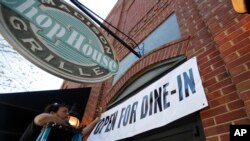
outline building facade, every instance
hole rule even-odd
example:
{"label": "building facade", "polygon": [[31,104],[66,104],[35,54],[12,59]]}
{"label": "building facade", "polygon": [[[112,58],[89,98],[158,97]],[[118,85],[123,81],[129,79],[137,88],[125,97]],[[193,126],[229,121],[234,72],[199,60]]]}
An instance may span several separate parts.
{"label": "building facade", "polygon": [[[102,83],[90,84],[64,81],[62,89],[89,87],[92,88],[88,103],[82,120],[82,124],[87,124],[97,115],[96,108],[101,107],[107,110],[117,105],[126,99],[130,97],[136,92],[144,88],[185,61],[193,57],[197,57],[198,66],[204,88],[208,102],[208,107],[190,115],[192,117],[184,117],[181,121],[177,121],[160,129],[147,132],[148,138],[157,139],[153,135],[160,137],[162,133],[167,134],[181,132],[185,128],[191,126],[198,127],[192,131],[194,136],[201,136],[193,140],[220,141],[229,141],[229,126],[232,124],[250,124],[250,23],[250,14],[239,14],[234,11],[230,0],[215,0],[211,1],[205,0],[146,0],[119,0],[106,20],[132,38],[130,40],[117,33],[123,40],[128,42],[132,39],[138,44],[134,49],[142,54],[142,58],[137,57],[108,34],[107,35],[114,47],[120,62],[120,68],[115,76]],[[129,140],[143,140],[144,133],[128,139]],[[180,137],[187,139],[185,134]],[[176,140],[181,139],[177,137],[172,137]],[[194,123],[188,126],[187,123]],[[115,32],[118,30],[111,29]]]}

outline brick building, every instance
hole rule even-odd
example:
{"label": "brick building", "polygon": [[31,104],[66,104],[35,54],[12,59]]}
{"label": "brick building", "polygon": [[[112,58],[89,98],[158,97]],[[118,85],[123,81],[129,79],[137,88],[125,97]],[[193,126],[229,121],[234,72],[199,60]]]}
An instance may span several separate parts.
{"label": "brick building", "polygon": [[[138,45],[137,49],[143,54],[141,58],[136,57],[118,42],[108,35],[107,36],[114,47],[120,62],[120,69],[115,76],[102,83],[91,84],[66,81],[63,84],[62,89],[89,87],[92,88],[82,123],[87,125],[96,115],[95,109],[100,106],[107,109],[115,106],[128,97],[136,91],[145,87],[160,77],[162,73],[168,72],[173,68],[190,58],[196,56],[202,81],[208,102],[208,106],[197,113],[192,114],[196,119],[190,121],[187,117],[170,125],[166,125],[158,130],[147,132],[148,136],[157,135],[164,132],[178,132],[177,127],[181,130],[186,127],[185,123],[194,123],[193,126],[198,126],[201,136],[198,140],[215,141],[229,141],[229,125],[234,124],[250,124],[250,21],[250,14],[239,14],[234,11],[230,0],[214,0],[210,1],[206,0],[146,0],[119,0],[108,16],[107,21],[131,37]],[[130,140],[138,140],[143,139],[144,133],[130,138]]]}

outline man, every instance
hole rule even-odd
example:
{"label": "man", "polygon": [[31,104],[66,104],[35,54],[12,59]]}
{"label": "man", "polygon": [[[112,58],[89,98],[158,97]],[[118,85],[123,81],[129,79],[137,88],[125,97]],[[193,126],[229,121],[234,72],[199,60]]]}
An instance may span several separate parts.
{"label": "man", "polygon": [[[42,113],[36,116],[33,120],[28,126],[22,136],[19,141],[36,141],[36,140],[40,133],[44,125],[48,124],[49,123],[54,123],[59,124],[65,126],[72,126],[68,123],[69,111],[67,105],[55,103],[49,105],[45,108],[44,113]],[[88,125],[82,130],[82,134],[83,136],[89,134],[95,126],[100,119],[98,116],[97,118]]]}

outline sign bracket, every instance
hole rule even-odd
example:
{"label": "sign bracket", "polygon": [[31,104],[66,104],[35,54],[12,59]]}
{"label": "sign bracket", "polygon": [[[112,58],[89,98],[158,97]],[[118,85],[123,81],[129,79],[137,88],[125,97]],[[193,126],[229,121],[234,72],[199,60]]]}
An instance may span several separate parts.
{"label": "sign bracket", "polygon": [[[141,57],[141,54],[140,54],[133,49],[130,45],[125,42],[112,31],[106,26],[101,22],[93,15],[90,13],[95,13],[93,12],[77,0],[69,0],[76,6],[84,13],[95,22],[99,25],[112,36],[123,45],[130,51],[139,58]],[[126,37],[132,41],[137,45],[131,38],[116,28],[106,21],[104,20],[105,22],[114,28],[119,32],[126,36]],[[100,18],[96,13],[95,15]]]}

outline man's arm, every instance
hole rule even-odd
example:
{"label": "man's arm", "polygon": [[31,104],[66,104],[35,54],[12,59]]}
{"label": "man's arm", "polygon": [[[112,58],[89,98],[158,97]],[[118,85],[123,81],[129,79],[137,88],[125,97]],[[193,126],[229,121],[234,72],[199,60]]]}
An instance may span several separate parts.
{"label": "man's arm", "polygon": [[82,135],[84,136],[90,134],[90,133],[98,122],[100,121],[100,117],[98,117],[88,125],[82,130]]}
{"label": "man's arm", "polygon": [[43,113],[38,115],[34,118],[34,123],[39,126],[43,126],[47,124],[47,123],[51,123],[52,122],[67,126],[68,126],[67,122],[60,118],[54,115],[47,113]]}

